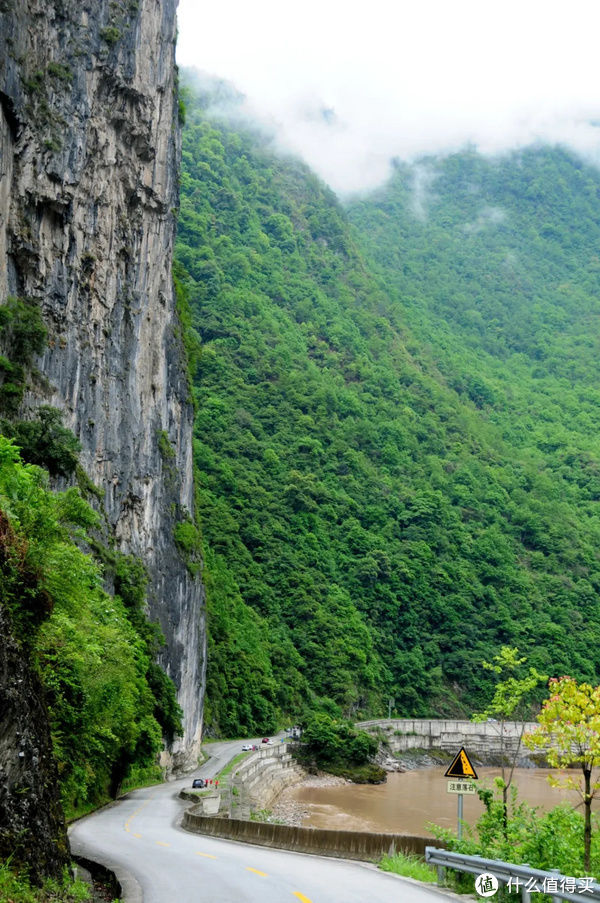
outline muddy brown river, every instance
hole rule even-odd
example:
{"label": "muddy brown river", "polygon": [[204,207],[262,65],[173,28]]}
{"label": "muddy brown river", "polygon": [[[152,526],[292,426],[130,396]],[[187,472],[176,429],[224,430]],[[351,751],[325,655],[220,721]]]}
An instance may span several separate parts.
{"label": "muddy brown river", "polygon": [[[427,821],[455,829],[457,818],[457,795],[447,793],[447,779],[443,777],[445,768],[439,767],[389,774],[385,785],[358,785],[348,784],[318,787],[295,786],[284,793],[287,799],[299,802],[309,812],[301,823],[306,826],[346,830],[366,830],[380,832],[431,834],[425,827]],[[554,789],[547,783],[547,776],[561,774],[547,769],[516,769],[513,781],[518,787],[519,798],[545,811],[562,802],[577,803],[579,798],[576,792]],[[473,825],[483,811],[483,805],[477,796],[464,795],[464,820]],[[478,768],[479,785],[492,787],[493,776],[501,774],[498,768]],[[578,772],[572,771],[571,776],[579,777]]]}

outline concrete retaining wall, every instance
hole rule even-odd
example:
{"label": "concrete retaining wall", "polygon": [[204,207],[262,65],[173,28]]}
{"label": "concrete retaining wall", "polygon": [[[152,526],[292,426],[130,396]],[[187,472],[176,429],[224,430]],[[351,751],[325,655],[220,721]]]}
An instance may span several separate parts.
{"label": "concrete retaining wall", "polygon": [[408,835],[330,830],[296,827],[232,819],[208,817],[197,814],[193,808],[184,813],[183,827],[191,832],[304,853],[369,861],[377,860],[384,855],[391,855],[399,850],[424,855],[425,846],[431,843],[431,838]]}
{"label": "concrete retaining wall", "polygon": [[[403,752],[412,749],[440,750],[453,754],[457,753],[462,745],[468,753],[482,761],[503,754],[512,756],[517,748],[522,729],[521,723],[506,722],[502,725],[496,722],[475,723],[460,720],[408,719],[392,719],[361,722],[357,726],[379,737],[383,735],[392,752]],[[539,726],[535,722],[525,724],[525,732],[530,732]],[[526,759],[528,752],[522,747],[522,758]]]}
{"label": "concrete retaining wall", "polygon": [[223,796],[223,803],[229,814],[241,818],[248,818],[251,811],[269,808],[284,789],[302,780],[306,773],[294,760],[290,751],[290,744],[281,743],[274,746],[262,748],[254,752],[238,766],[229,781],[229,796]]}
{"label": "concrete retaining wall", "polygon": [[196,794],[192,791],[184,790],[179,794],[180,798],[197,803],[194,811],[199,814],[203,812],[205,816],[222,815],[244,819],[249,817],[252,811],[269,808],[284,789],[302,780],[306,774],[303,768],[296,763],[290,752],[290,744],[281,744],[261,748],[250,754],[242,761],[220,783],[218,789],[211,788]]}

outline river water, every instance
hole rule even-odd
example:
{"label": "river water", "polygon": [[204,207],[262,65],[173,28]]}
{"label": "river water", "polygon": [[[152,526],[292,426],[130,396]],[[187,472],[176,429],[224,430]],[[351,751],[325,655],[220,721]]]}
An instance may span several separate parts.
{"label": "river water", "polygon": [[[302,820],[303,826],[335,829],[431,835],[425,826],[428,821],[456,830],[457,820],[457,796],[447,792],[448,779],[444,778],[444,766],[389,774],[385,785],[356,785],[347,783],[330,786],[307,786],[299,784],[284,793],[287,799],[301,804],[308,814]],[[559,777],[560,772],[537,769],[515,769],[513,783],[518,787],[518,798],[545,811],[562,802],[577,804],[580,798],[576,792],[556,789],[549,785],[547,779],[549,773]],[[464,820],[473,825],[485,809],[478,797],[464,794]],[[500,769],[478,767],[479,786],[493,787],[493,777],[500,774]],[[570,776],[578,778],[579,772],[571,771]]]}

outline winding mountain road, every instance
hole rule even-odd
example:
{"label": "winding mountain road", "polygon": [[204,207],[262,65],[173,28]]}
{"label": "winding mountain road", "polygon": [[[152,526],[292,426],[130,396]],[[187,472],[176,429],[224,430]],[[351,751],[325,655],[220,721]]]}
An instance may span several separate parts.
{"label": "winding mountain road", "polygon": [[[135,791],[119,801],[75,823],[70,832],[73,853],[107,865],[116,871],[123,885],[126,903],[222,903],[393,903],[440,903],[446,896],[434,890],[378,871],[369,865],[237,843],[189,833],[179,826],[186,803],[178,799],[180,789],[191,786],[192,777]],[[197,770],[193,777],[213,777],[241,749],[242,741],[210,744],[210,759]]]}

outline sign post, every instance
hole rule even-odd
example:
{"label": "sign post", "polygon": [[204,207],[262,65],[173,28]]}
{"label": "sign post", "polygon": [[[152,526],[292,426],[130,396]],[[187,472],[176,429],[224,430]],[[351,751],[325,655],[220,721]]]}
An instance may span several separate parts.
{"label": "sign post", "polygon": [[477,779],[477,774],[464,748],[462,746],[460,750],[445,773],[445,777],[459,779],[448,781],[447,792],[458,794],[457,801],[457,818],[458,822],[457,827],[457,834],[459,841],[462,836],[463,804],[463,793],[473,794],[476,793],[476,788],[472,781]]}

